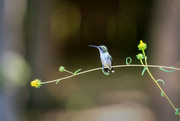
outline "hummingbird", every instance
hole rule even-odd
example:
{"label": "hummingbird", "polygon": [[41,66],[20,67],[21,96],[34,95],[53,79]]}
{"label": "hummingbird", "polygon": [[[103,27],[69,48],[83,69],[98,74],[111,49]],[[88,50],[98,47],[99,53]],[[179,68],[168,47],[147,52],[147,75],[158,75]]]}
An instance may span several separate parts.
{"label": "hummingbird", "polygon": [[97,46],[91,45],[88,46],[93,47],[94,47],[98,49],[100,54],[100,57],[103,69],[106,73],[109,73],[110,70],[113,74],[114,73],[114,69],[112,68],[113,64],[113,60],[107,49],[108,48],[104,45]]}

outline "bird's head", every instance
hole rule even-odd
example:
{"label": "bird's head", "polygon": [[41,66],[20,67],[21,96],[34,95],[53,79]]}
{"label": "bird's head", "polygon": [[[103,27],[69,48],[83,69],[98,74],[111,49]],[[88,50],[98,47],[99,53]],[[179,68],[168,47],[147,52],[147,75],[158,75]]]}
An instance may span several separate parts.
{"label": "bird's head", "polygon": [[98,50],[103,53],[108,52],[107,47],[104,45],[97,46],[91,45],[88,46],[93,47],[100,49]]}

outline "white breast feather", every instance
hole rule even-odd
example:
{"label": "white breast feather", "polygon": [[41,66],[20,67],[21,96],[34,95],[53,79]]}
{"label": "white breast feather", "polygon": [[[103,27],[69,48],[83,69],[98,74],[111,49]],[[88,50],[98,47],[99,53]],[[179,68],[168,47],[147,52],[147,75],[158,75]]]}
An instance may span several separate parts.
{"label": "white breast feather", "polygon": [[110,65],[111,67],[111,60],[109,56],[109,53],[108,52],[102,53],[101,53],[100,57],[101,55],[101,58],[102,66],[103,64],[105,68],[109,68]]}

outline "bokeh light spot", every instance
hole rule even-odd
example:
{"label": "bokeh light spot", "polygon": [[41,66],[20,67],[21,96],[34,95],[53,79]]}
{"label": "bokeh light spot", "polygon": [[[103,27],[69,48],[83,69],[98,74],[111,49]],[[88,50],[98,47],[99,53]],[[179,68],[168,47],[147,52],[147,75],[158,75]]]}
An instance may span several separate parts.
{"label": "bokeh light spot", "polygon": [[29,66],[23,57],[17,53],[13,52],[6,52],[3,56],[0,64],[1,66],[0,68],[2,76],[4,77],[4,81],[3,82],[7,84],[8,84],[12,83],[17,85],[19,86],[23,85],[28,82],[28,78],[30,77],[30,68]]}
{"label": "bokeh light spot", "polygon": [[67,102],[67,110],[77,110],[90,108],[95,107],[95,104],[93,100],[89,95],[85,93],[79,92],[80,93],[76,93],[69,98]]}
{"label": "bokeh light spot", "polygon": [[81,21],[81,14],[77,6],[73,4],[63,3],[62,4],[64,5],[60,6],[57,5],[52,12],[51,25],[51,26],[52,33],[57,39],[54,40],[59,40],[59,39],[64,40],[69,38],[70,37],[71,37],[77,33],[80,27]]}
{"label": "bokeh light spot", "polygon": [[135,23],[132,19],[125,16],[114,16],[110,17],[106,25],[106,35],[107,37],[114,46],[117,46],[121,48],[127,48],[127,45],[128,47],[131,42],[133,44],[135,42],[137,34],[137,28]]}

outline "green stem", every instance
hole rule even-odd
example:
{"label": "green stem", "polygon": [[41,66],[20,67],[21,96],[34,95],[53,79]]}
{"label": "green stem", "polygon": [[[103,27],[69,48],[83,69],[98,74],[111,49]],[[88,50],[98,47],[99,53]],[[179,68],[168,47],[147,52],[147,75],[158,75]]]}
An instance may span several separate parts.
{"label": "green stem", "polygon": [[[171,68],[173,67],[169,67],[165,66],[151,65],[147,65],[147,60],[145,59],[145,64],[146,64],[145,66],[143,62],[141,58],[140,61],[142,65],[133,64],[129,65],[120,65],[112,66],[113,68],[126,67],[142,67],[146,68],[147,71],[152,79],[164,95],[176,112],[176,108],[175,107],[166,94],[155,79],[152,75],[148,67],[152,67],[157,68],[162,67],[167,69],[173,69]],[[74,75],[72,72],[66,70],[66,72],[68,72],[72,74],[72,75],[66,77],[60,78],[61,79],[59,80],[64,80],[75,76],[83,74],[94,71],[102,69],[103,68],[96,68],[92,69],[80,72]],[[45,84],[55,82],[57,82],[59,79],[57,79],[53,80],[44,82],[41,82],[41,84]],[[180,70],[179,68],[173,68],[175,71],[176,70]],[[143,52],[144,56],[145,57],[145,52]],[[180,115],[180,113],[177,114]]]}
{"label": "green stem", "polygon": [[[144,65],[135,64],[131,64],[129,65],[119,65],[111,66],[115,68],[118,67],[144,67]],[[167,69],[172,69],[172,68],[172,67],[165,66],[153,65],[146,65],[146,67],[157,68],[161,67]],[[173,69],[180,71],[180,69],[178,68],[173,68]]]}
{"label": "green stem", "polygon": [[74,75],[75,74],[67,70],[63,70],[66,72]]}
{"label": "green stem", "polygon": [[[175,107],[169,98],[161,87],[151,73],[147,65],[147,61],[146,57],[145,52],[146,51],[142,50],[145,60],[145,66],[147,71],[152,79],[161,91],[164,95],[168,101],[174,109],[176,112],[176,108]],[[144,65],[141,59],[140,61],[142,65]],[[180,113],[177,114],[180,115]]]}
{"label": "green stem", "polygon": [[145,65],[149,65],[147,63],[147,58],[145,54],[145,52],[146,51],[142,50],[144,56],[145,64]]}
{"label": "green stem", "polygon": [[[174,109],[176,112],[176,108],[175,107],[169,98],[166,94],[158,83],[159,82],[156,82],[155,78],[154,78],[148,68],[147,67],[147,72],[148,72],[150,76],[156,84],[161,91],[161,93],[162,91],[164,95],[167,99],[171,105]],[[180,114],[179,113],[179,115],[180,115]]]}
{"label": "green stem", "polygon": [[[41,84],[45,84],[55,82],[57,82],[59,79],[57,79],[53,80],[44,82],[41,82]],[[76,75],[72,75],[62,78],[61,77],[60,80],[64,80],[72,77],[78,75],[77,73]]]}
{"label": "green stem", "polygon": [[[96,68],[84,71],[80,72],[75,75],[74,74],[66,77],[57,79],[49,81],[43,82],[41,82],[41,84],[45,84],[55,82],[59,80],[60,79],[60,80],[64,80],[72,77],[75,76],[83,74],[94,71],[102,69],[101,67],[97,68]],[[114,68],[131,67],[144,67],[144,65],[132,64],[128,65],[119,65],[111,66]],[[173,69],[170,67],[165,66],[151,65],[146,65],[146,67],[158,68],[161,67],[168,69]],[[180,69],[178,68],[172,68],[179,71],[180,71]]]}

